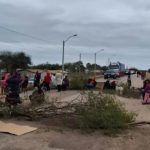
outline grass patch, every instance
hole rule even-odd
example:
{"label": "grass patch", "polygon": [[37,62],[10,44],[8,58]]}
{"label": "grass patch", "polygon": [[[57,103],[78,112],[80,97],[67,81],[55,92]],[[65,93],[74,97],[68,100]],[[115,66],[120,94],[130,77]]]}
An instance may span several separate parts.
{"label": "grass patch", "polygon": [[87,101],[86,101],[78,106],[77,108],[76,106],[76,119],[75,117],[76,126],[81,129],[102,129],[115,130],[124,129],[128,127],[128,123],[134,122],[135,118],[135,114],[131,113],[129,113],[125,110],[120,102],[115,101],[115,98],[111,96],[106,95],[102,96],[98,95],[99,94],[94,94],[90,92],[87,98]]}
{"label": "grass patch", "polygon": [[140,91],[133,88],[129,88],[125,83],[123,86],[123,90],[121,94],[119,95],[127,98],[131,98],[140,99],[141,97]]}
{"label": "grass patch", "polygon": [[9,116],[10,112],[8,107],[7,107],[5,103],[1,102],[0,103],[0,118],[4,118],[8,116]]}
{"label": "grass patch", "polygon": [[116,95],[117,93],[117,91],[116,90],[108,89],[104,89],[103,91],[105,94]]}
{"label": "grass patch", "polygon": [[85,84],[86,84],[88,79],[88,75],[82,74],[74,74],[70,75],[70,87],[69,88],[73,90],[80,90],[84,88]]}

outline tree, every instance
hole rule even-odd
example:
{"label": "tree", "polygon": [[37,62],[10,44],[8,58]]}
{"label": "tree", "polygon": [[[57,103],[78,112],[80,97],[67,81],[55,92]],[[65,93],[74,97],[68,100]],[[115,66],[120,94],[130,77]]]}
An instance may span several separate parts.
{"label": "tree", "polygon": [[[89,71],[93,71],[95,68],[95,64],[88,63],[87,62],[86,67]],[[98,65],[96,63],[96,68],[99,69],[97,67]]]}
{"label": "tree", "polygon": [[15,71],[18,68],[25,69],[29,67],[27,66],[31,64],[31,58],[28,56],[23,52],[17,52],[13,53],[9,51],[3,51],[1,52],[0,53],[0,57],[1,63],[0,68],[2,69],[6,69],[6,71],[11,72]]}
{"label": "tree", "polygon": [[71,72],[84,72],[85,70],[85,68],[82,61],[76,61],[78,62],[70,63],[66,63],[65,66],[65,70],[69,70]]}
{"label": "tree", "polygon": [[[95,64],[88,63],[87,62],[86,67],[89,71],[93,71],[95,68]],[[106,66],[101,66],[96,64],[96,69],[105,71],[109,68]]]}
{"label": "tree", "polygon": [[33,66],[30,68],[37,69],[41,69],[54,70],[60,70],[62,68],[61,65],[57,64],[51,64],[47,63],[45,64],[41,64]]}

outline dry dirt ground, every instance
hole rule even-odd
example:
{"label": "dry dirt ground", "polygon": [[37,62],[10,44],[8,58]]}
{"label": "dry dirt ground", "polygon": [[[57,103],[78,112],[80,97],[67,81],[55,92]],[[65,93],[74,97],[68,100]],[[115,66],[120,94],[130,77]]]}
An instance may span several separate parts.
{"label": "dry dirt ground", "polygon": [[150,134],[150,128],[148,127],[142,127],[126,131],[123,133],[115,137],[104,136],[100,131],[98,132],[93,133],[89,134],[84,134],[79,131],[75,130],[71,130],[62,128],[50,127],[52,126],[46,127],[44,126],[37,130],[37,131],[20,136],[16,136],[5,134],[0,133],[0,149],[3,150],[60,150],[92,150],[127,150],[125,149],[132,150],[149,150],[150,148],[149,142]]}
{"label": "dry dirt ground", "polygon": [[[65,128],[62,126],[57,126],[59,125],[50,119],[42,122],[41,121],[33,122],[23,122],[25,123],[34,126],[38,127],[38,130],[21,136],[16,136],[8,134],[0,133],[0,150],[127,150],[125,149],[132,150],[150,150],[150,126],[147,125],[138,127],[124,131],[116,136],[107,136],[102,133],[102,131],[97,131],[93,133],[83,133],[78,130]],[[116,98],[124,104],[126,109],[130,112],[134,112],[137,114],[136,121],[150,121],[150,105],[141,105],[141,101],[136,99],[128,99],[120,97]],[[75,98],[80,95],[78,91],[70,91],[61,93],[57,93],[55,90],[50,93],[51,97],[56,97],[60,100],[67,101]],[[132,76],[132,82],[135,87],[142,87],[142,82],[140,78],[136,78],[136,76]],[[126,78],[122,78],[120,82],[126,82]],[[8,120],[15,122],[14,120]],[[17,122],[20,122],[19,119]],[[49,93],[46,94],[49,95]]]}

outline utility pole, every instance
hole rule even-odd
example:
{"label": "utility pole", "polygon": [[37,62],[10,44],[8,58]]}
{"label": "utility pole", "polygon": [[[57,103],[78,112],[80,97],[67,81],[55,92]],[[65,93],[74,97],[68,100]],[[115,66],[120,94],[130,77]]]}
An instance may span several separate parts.
{"label": "utility pole", "polygon": [[96,53],[94,53],[94,63],[95,65],[94,64],[95,75],[96,77]]}
{"label": "utility pole", "polygon": [[110,64],[110,58],[108,58],[108,67]]}
{"label": "utility pole", "polygon": [[62,76],[64,73],[64,53],[65,41],[63,39],[63,46],[62,59]]}
{"label": "utility pole", "polygon": [[82,57],[81,52],[79,56],[79,61],[81,61],[81,55]]}
{"label": "utility pole", "polygon": [[104,51],[104,49],[102,49],[94,53],[94,65],[95,63],[94,68],[94,72],[96,78],[96,64],[97,66],[96,61],[96,57],[97,53]]}
{"label": "utility pole", "polygon": [[62,59],[62,73],[64,76],[64,54],[65,44],[69,39],[74,37],[78,35],[76,34],[70,36],[65,40],[63,40],[63,46]]}
{"label": "utility pole", "polygon": [[81,54],[80,52],[79,59],[79,74],[81,70],[80,66],[81,58]]}

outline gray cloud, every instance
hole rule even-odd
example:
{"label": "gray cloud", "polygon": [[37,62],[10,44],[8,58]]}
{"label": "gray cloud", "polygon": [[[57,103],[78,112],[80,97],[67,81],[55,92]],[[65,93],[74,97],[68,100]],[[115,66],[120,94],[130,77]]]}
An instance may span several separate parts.
{"label": "gray cloud", "polygon": [[126,0],[96,0],[92,1],[88,0],[78,0],[74,1],[66,0],[27,0],[0,0],[0,26],[4,26],[11,29],[37,37],[50,42],[45,42],[4,30],[0,28],[0,50],[8,49],[12,51],[17,51],[22,50],[32,56],[32,60],[34,64],[45,62],[54,63],[61,63],[62,47],[62,40],[64,40],[70,35],[77,33],[78,37],[68,40],[65,47],[65,62],[71,62],[79,60],[79,54],[82,53],[82,59],[84,63],[89,62],[94,63],[94,53],[100,49],[105,48],[104,52],[98,54],[97,63],[105,65],[109,57],[113,61],[123,61],[129,66],[134,66],[147,69],[150,68],[148,60],[150,56],[149,50],[150,46],[150,2],[147,0],[138,0],[134,1]]}

